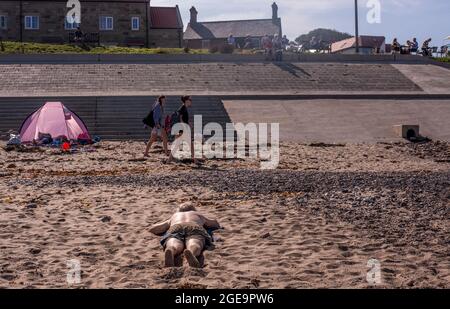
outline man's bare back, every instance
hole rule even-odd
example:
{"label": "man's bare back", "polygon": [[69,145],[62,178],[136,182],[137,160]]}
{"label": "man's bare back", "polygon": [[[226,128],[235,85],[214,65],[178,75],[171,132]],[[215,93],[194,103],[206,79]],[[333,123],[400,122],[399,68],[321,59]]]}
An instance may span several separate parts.
{"label": "man's bare back", "polygon": [[176,213],[171,217],[170,222],[170,226],[173,226],[179,224],[190,223],[194,223],[200,226],[205,226],[206,221],[205,217],[196,211],[190,211],[188,212],[181,212]]}

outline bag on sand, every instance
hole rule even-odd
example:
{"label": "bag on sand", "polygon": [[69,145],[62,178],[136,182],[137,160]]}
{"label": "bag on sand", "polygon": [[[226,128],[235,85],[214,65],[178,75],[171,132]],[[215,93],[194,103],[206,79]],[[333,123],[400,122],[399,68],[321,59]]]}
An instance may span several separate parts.
{"label": "bag on sand", "polygon": [[85,145],[92,144],[92,140],[91,139],[87,133],[83,133],[79,135],[77,141],[80,145]]}
{"label": "bag on sand", "polygon": [[20,145],[21,143],[20,135],[10,134],[10,138],[7,143],[8,146],[15,145]]}
{"label": "bag on sand", "polygon": [[155,127],[154,119],[153,118],[153,114],[154,114],[153,110],[143,119],[143,123],[146,125],[151,128]]}

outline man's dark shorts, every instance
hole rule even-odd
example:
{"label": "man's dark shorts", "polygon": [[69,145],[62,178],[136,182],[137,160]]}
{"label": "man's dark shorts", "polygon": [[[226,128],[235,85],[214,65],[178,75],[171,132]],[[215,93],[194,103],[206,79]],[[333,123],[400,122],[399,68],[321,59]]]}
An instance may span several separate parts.
{"label": "man's dark shorts", "polygon": [[172,238],[178,239],[184,243],[188,239],[191,237],[200,237],[204,239],[205,243],[205,248],[209,248],[212,244],[213,240],[212,238],[204,228],[196,224],[191,224],[185,223],[187,224],[178,224],[171,227],[167,232],[167,233],[163,235],[160,242],[163,248],[165,249],[167,241]]}

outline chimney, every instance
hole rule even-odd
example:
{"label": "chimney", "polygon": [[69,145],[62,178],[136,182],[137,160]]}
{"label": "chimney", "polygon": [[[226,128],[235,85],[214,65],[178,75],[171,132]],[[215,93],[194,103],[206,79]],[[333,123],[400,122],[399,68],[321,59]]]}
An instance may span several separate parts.
{"label": "chimney", "polygon": [[190,22],[191,24],[195,24],[197,23],[197,19],[198,13],[195,7],[193,5],[192,8],[190,10]]}
{"label": "chimney", "polygon": [[278,6],[275,1],[272,5],[272,18],[274,21],[278,20]]}

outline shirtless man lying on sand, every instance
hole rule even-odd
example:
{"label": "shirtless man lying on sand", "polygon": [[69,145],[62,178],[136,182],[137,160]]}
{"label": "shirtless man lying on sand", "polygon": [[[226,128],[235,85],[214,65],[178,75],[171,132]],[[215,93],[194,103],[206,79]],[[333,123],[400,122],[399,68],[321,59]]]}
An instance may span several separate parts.
{"label": "shirtless man lying on sand", "polygon": [[204,248],[212,245],[212,239],[206,229],[216,229],[220,228],[219,223],[215,220],[208,219],[199,213],[191,203],[185,203],[180,205],[177,212],[168,220],[154,225],[150,228],[150,232],[156,235],[164,235],[161,240],[161,244],[164,249],[164,257],[165,267],[174,267],[174,258],[182,253],[191,267],[199,268],[201,263],[197,260]]}

